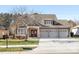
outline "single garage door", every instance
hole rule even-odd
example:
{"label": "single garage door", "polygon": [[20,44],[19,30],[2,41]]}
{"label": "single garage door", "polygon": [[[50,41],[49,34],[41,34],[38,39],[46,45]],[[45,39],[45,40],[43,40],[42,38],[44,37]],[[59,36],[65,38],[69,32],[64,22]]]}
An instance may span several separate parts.
{"label": "single garage door", "polygon": [[49,37],[52,38],[57,38],[58,36],[58,30],[56,29],[49,29]]}
{"label": "single garage door", "polygon": [[40,37],[43,38],[48,38],[49,37],[49,33],[48,29],[40,29]]}
{"label": "single garage door", "polygon": [[50,32],[43,31],[45,32],[41,32],[40,35],[41,38],[48,38],[49,37],[48,33]]}
{"label": "single garage door", "polygon": [[67,38],[69,33],[68,34],[68,29],[61,29],[59,30],[60,38]]}
{"label": "single garage door", "polygon": [[43,38],[54,38],[58,37],[58,34],[57,29],[41,29],[40,32],[40,37]]}
{"label": "single garage door", "polygon": [[68,29],[40,29],[40,38],[64,38],[68,37]]}

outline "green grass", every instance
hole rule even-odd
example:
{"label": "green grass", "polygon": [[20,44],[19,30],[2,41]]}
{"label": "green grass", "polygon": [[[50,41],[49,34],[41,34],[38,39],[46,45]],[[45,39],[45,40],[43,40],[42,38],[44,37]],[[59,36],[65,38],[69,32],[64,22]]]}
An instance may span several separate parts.
{"label": "green grass", "polygon": [[[22,39],[21,40],[17,39],[8,39],[8,45],[38,45],[39,41],[35,38],[35,39],[30,38],[32,39],[29,39],[26,41]],[[18,51],[22,51],[27,50],[25,51],[30,50],[31,50],[37,47],[9,47],[7,48],[0,48],[0,52],[9,52],[13,51],[11,52]],[[1,45],[5,46],[6,44],[6,40],[0,39],[0,45]]]}
{"label": "green grass", "polygon": [[[28,41],[22,40],[16,40],[18,39],[14,40],[16,39],[12,40],[9,39],[8,41],[8,45],[36,45],[40,42],[37,40],[26,40]],[[6,40],[0,40],[0,45],[6,45]]]}
{"label": "green grass", "polygon": [[26,50],[26,51],[34,49],[32,48],[23,48],[19,47],[17,48],[13,47],[15,48],[0,48],[0,52],[11,52],[22,51]]}
{"label": "green grass", "polygon": [[10,52],[19,51],[23,51],[23,48],[0,48],[0,52]]}

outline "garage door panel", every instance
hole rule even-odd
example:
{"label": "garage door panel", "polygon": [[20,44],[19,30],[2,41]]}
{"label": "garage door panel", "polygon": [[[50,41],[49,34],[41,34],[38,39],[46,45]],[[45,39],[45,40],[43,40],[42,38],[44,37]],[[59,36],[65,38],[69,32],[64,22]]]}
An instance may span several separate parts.
{"label": "garage door panel", "polygon": [[48,38],[48,32],[43,31],[45,32],[40,32],[40,37],[43,38]]}
{"label": "garage door panel", "polygon": [[68,30],[67,29],[63,29],[59,32],[60,34],[60,38],[64,38],[68,37]]}
{"label": "garage door panel", "polygon": [[49,33],[49,37],[52,38],[57,38],[58,36],[58,30],[56,29],[51,29]]}
{"label": "garage door panel", "polygon": [[48,38],[48,29],[40,29],[40,37],[43,38]]}
{"label": "garage door panel", "polygon": [[58,37],[58,33],[56,32],[49,32],[49,37],[52,38],[57,38]]}
{"label": "garage door panel", "polygon": [[61,32],[60,35],[61,33],[60,38],[64,38],[68,37],[68,33],[66,32]]}

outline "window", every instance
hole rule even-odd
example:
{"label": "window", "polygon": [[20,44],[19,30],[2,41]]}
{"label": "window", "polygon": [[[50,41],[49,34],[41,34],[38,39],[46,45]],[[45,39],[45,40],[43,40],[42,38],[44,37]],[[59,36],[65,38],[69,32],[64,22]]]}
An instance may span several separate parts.
{"label": "window", "polygon": [[54,22],[51,20],[44,20],[44,24],[52,24]]}
{"label": "window", "polygon": [[17,35],[25,35],[26,33],[26,28],[18,28],[17,31]]}
{"label": "window", "polygon": [[55,25],[61,25],[61,24],[54,20],[44,20],[44,24],[50,25],[48,24]]}

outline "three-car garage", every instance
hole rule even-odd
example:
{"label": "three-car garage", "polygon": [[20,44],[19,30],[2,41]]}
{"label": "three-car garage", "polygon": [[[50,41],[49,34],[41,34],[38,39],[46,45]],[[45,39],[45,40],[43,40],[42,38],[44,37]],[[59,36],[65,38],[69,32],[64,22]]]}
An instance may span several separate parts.
{"label": "three-car garage", "polygon": [[40,31],[40,38],[65,38],[69,37],[69,28],[41,28]]}

